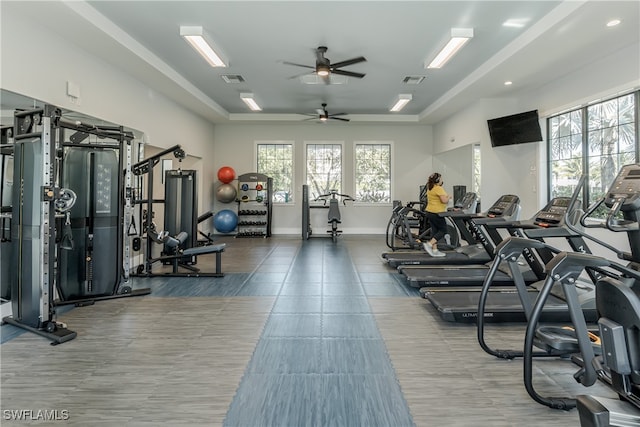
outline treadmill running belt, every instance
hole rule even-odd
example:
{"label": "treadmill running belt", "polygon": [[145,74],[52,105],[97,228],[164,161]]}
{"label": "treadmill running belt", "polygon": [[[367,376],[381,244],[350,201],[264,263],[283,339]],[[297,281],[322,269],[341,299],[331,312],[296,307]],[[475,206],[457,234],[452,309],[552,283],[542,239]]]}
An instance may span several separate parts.
{"label": "treadmill running belt", "polygon": [[[476,323],[478,303],[480,296],[480,291],[444,291],[436,289],[424,291],[424,295],[438,311],[443,320],[452,322],[471,323]],[[515,287],[513,290],[502,290],[489,292],[485,308],[484,318],[486,322],[527,322],[526,318]],[[542,322],[571,322],[570,316],[565,301],[550,294],[544,307],[541,319]],[[587,322],[597,322],[597,314],[595,309],[583,309]],[[534,289],[529,289],[528,295],[532,303],[537,299],[538,291]]]}
{"label": "treadmill running belt", "polygon": [[[391,253],[383,254],[383,256],[391,267],[395,268],[401,265],[443,265],[443,258],[437,257],[432,257],[424,252],[393,252]],[[459,264],[482,264],[491,261],[491,257],[486,254],[482,256],[469,257],[467,254],[454,251],[446,251],[446,264],[456,265]]]}
{"label": "treadmill running belt", "polygon": [[[406,278],[410,285],[414,287],[433,286],[481,286],[490,267],[482,266],[460,266],[448,268],[424,268],[407,266],[403,268],[402,266],[398,268]],[[493,281],[494,283],[505,284],[513,284],[512,278],[504,272],[497,271]],[[529,284],[539,280],[532,271],[528,270],[523,272],[523,276],[525,283]]]}

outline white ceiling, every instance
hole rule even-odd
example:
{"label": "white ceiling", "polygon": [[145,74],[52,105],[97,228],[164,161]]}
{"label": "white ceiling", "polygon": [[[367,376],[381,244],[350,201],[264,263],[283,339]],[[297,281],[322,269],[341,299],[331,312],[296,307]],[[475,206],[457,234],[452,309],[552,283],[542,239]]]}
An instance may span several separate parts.
{"label": "white ceiling", "polygon": [[[325,101],[330,113],[345,112],[352,121],[409,121],[433,124],[460,108],[484,97],[507,97],[522,91],[532,90],[639,41],[640,33],[640,1],[247,1],[130,1],[17,2],[1,5],[24,13],[98,56],[122,68],[171,98],[215,122],[234,120],[303,120],[301,113],[313,113]],[[328,46],[327,56],[333,63],[360,56],[366,57],[367,61],[344,69],[367,74],[363,79],[348,78],[346,84],[308,85],[293,77],[305,73],[308,69],[287,65],[281,61],[315,65],[315,47]],[[179,35],[180,25],[201,25],[229,60],[229,68],[211,68]],[[423,65],[445,42],[452,27],[474,28],[474,37],[452,61],[439,70],[426,70]],[[252,92],[263,109],[261,113],[251,113],[239,97],[242,92]],[[413,99],[401,113],[388,113],[400,93],[412,93]],[[242,75],[246,82],[229,85],[220,77],[224,74]],[[401,81],[407,76],[426,76],[420,85],[407,85]],[[525,20],[527,24],[521,28],[502,26],[509,19]],[[607,28],[605,24],[614,17],[623,20],[617,27]],[[503,86],[505,80],[513,80],[513,86]]]}

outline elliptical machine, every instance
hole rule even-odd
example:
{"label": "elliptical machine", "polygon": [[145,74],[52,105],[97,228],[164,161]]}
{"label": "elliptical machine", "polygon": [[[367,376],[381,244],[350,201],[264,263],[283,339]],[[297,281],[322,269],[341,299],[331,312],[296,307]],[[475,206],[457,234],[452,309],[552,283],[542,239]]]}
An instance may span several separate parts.
{"label": "elliptical machine", "polygon": [[[582,426],[640,425],[640,164],[631,164],[622,167],[608,192],[600,199],[590,206],[580,219],[580,224],[585,228],[604,228],[610,231],[627,233],[631,252],[625,252],[581,231],[567,221],[567,226],[573,231],[616,253],[619,259],[629,262],[627,266],[592,254],[560,252],[546,266],[547,277],[532,310],[526,332],[524,350],[524,381],[527,392],[537,402],[555,409],[567,410],[578,406]],[[590,396],[570,397],[548,397],[540,395],[533,387],[533,366],[534,346],[541,348],[562,346],[563,342],[557,335],[545,333],[538,325],[545,302],[556,284],[560,285],[565,292],[575,332],[570,338],[570,342],[577,340],[577,348],[583,360],[583,366],[573,377],[584,386],[591,386],[600,378],[610,385],[624,403],[608,410],[606,402]],[[585,270],[592,270],[600,275],[596,283],[596,306],[600,315],[598,322],[603,356],[594,355],[591,338],[575,295],[575,284],[578,278]],[[586,223],[595,211],[604,205],[607,209],[606,218],[603,222]]]}

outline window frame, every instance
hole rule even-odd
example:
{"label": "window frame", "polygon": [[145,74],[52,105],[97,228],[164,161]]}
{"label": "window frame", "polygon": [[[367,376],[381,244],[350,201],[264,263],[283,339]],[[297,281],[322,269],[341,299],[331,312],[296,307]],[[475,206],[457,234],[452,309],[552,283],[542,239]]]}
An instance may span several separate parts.
{"label": "window frame", "polygon": [[345,190],[345,141],[341,141],[321,140],[315,141],[309,140],[304,142],[304,173],[303,182],[307,185],[309,185],[309,195],[311,199],[314,195],[312,186],[308,182],[308,147],[311,145],[336,145],[340,146],[341,153],[341,157],[340,166],[341,164],[340,182],[341,188],[339,192],[343,193]]}
{"label": "window frame", "polygon": [[[361,140],[359,141],[353,141],[353,151],[352,155],[353,159],[352,165],[353,175],[353,188],[351,193],[356,200],[353,204],[361,206],[390,206],[393,204],[394,196],[394,164],[393,159],[395,154],[394,145],[394,141],[390,140]],[[372,146],[375,145],[385,145],[389,146],[389,202],[363,202],[359,200],[357,190],[357,162],[358,160],[356,154],[358,145]]]}
{"label": "window frame", "polygon": [[[254,143],[254,163],[256,166],[256,172],[265,173],[258,170],[258,163],[259,145],[291,145],[291,193],[293,197],[290,201],[286,202],[274,201],[273,198],[274,194],[273,192],[271,201],[274,205],[283,206],[294,206],[296,202],[296,184],[295,179],[296,175],[296,171],[295,167],[296,163],[295,158],[296,153],[295,146],[295,141],[291,140],[256,140]],[[273,178],[270,174],[265,174],[270,177]]]}
{"label": "window frame", "polygon": [[[603,127],[591,130],[589,124],[590,122],[589,109],[599,105],[631,95],[633,96],[634,104],[633,108],[634,118],[632,122],[634,125],[634,149],[635,163],[640,162],[640,94],[640,90],[636,90],[625,93],[621,93],[614,96],[587,103],[578,107],[556,113],[546,118],[546,141],[547,197],[548,201],[552,198],[553,190],[552,184],[553,180],[552,165],[556,160],[552,159],[553,143],[559,141],[561,136],[552,141],[551,133],[552,131],[551,120],[557,117],[579,111],[582,115],[581,122],[580,144],[581,154],[580,158],[582,163],[581,174],[587,176],[587,182],[582,191],[581,197],[582,203],[582,209],[586,210],[590,202],[594,202],[591,199],[589,179],[590,173],[590,161],[600,156],[598,155],[590,155],[589,141],[591,132],[597,132],[602,131]],[[621,126],[618,122],[615,126],[619,127]],[[569,134],[569,138],[575,134]]]}

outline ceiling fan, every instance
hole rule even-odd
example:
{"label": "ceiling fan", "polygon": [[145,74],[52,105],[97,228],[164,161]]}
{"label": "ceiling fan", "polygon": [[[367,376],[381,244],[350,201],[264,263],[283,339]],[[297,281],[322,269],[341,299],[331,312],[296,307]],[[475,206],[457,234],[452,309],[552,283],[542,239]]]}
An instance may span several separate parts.
{"label": "ceiling fan", "polygon": [[316,109],[316,114],[312,114],[304,113],[303,114],[311,117],[304,120],[320,120],[321,122],[325,122],[329,120],[337,120],[347,122],[351,120],[340,116],[348,114],[343,112],[341,113],[337,113],[329,114],[326,108],[327,104],[323,102],[321,109]]}
{"label": "ceiling fan", "polygon": [[316,62],[315,66],[306,65],[283,61],[284,64],[313,69],[315,74],[321,77],[325,80],[325,83],[329,83],[328,78],[332,73],[334,74],[347,76],[357,78],[363,78],[366,74],[343,70],[340,68],[362,62],[366,62],[366,59],[362,56],[331,64],[329,59],[324,56],[328,49],[326,46],[321,46],[316,49]]}

